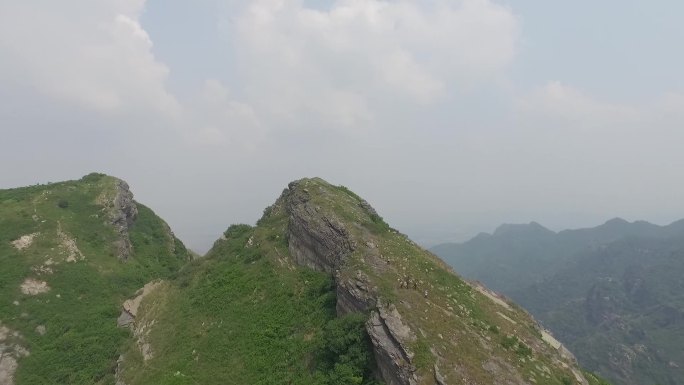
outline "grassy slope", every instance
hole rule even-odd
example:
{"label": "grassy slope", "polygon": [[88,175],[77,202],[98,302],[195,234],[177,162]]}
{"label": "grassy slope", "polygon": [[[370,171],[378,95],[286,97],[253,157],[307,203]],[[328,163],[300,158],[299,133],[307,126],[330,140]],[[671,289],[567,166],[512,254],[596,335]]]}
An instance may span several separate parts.
{"label": "grassy slope", "polygon": [[[122,302],[147,282],[157,277],[165,277],[176,271],[187,258],[187,253],[181,243],[170,236],[166,225],[147,208],[139,204],[139,217],[130,234],[134,247],[134,256],[124,264],[117,259],[113,241],[118,237],[113,227],[107,224],[107,212],[101,203],[114,198],[116,179],[92,173],[81,180],[0,191],[0,321],[23,336],[23,344],[30,352],[30,356],[20,360],[15,382],[20,385],[35,384],[98,384],[113,383],[113,369],[120,350],[130,333],[115,326]],[[34,296],[22,294],[19,288],[22,282],[30,277],[48,282],[51,291]],[[65,261],[68,255],[60,232],[73,240],[86,259],[70,263]],[[38,233],[31,247],[19,251],[10,243],[23,235]],[[49,259],[53,259],[52,273],[38,273],[34,269]],[[46,334],[42,336],[35,330],[38,325],[45,326]]]}
{"label": "grassy slope", "polygon": [[[383,299],[395,304],[413,330],[423,330],[414,346],[419,371],[430,373],[436,359],[430,352],[430,346],[440,355],[443,361],[465,368],[470,380],[476,383],[490,383],[491,375],[481,366],[489,357],[498,356],[517,367],[524,379],[533,378],[538,382],[549,385],[573,383],[573,376],[569,371],[555,368],[548,357],[556,355],[541,339],[536,324],[524,311],[515,306],[507,310],[487,299],[459,277],[443,262],[411,241],[404,235],[392,229],[379,217],[371,215],[361,208],[361,199],[344,187],[334,187],[319,179],[309,181],[308,190],[323,192],[311,194],[313,203],[324,208],[332,208],[333,214],[345,222],[360,225],[349,226],[355,238],[370,241],[375,244],[380,255],[390,263],[380,275],[368,266],[366,255],[373,252],[361,243],[354,253],[347,271],[350,275],[359,269],[370,275],[380,289]],[[418,290],[398,289],[398,280],[407,276],[420,282]],[[513,324],[497,314],[501,312],[518,323]],[[538,369],[545,367],[551,368],[550,373]],[[424,298],[424,290],[428,290],[428,299]],[[483,344],[492,349],[483,349]],[[428,373],[425,378],[432,379]]]}
{"label": "grassy slope", "polygon": [[364,319],[352,316],[338,321],[335,316],[335,300],[331,276],[295,266],[290,261],[284,236],[287,218],[281,210],[273,213],[254,228],[244,225],[232,226],[204,259],[194,261],[183,270],[175,280],[166,283],[143,301],[141,322],[155,321],[149,339],[156,357],[145,362],[134,343],[126,353],[124,378],[129,385],[144,384],[337,384],[373,384],[368,368],[372,365],[368,339],[363,328]]}
{"label": "grassy slope", "polygon": [[[277,202],[254,228],[245,225],[231,227],[204,260],[194,261],[181,272],[177,279],[167,282],[143,301],[140,322],[154,323],[149,339],[156,357],[144,362],[137,346],[132,342],[126,354],[124,377],[129,385],[146,384],[341,384],[368,383],[368,341],[362,329],[363,317],[352,322],[350,330],[339,332],[334,309],[335,300],[330,276],[292,265],[286,242],[287,216],[281,202]],[[329,216],[339,218],[350,231],[357,247],[341,274],[354,275],[359,270],[365,271],[379,288],[382,299],[395,304],[413,330],[423,330],[413,347],[420,371],[431,381],[431,372],[435,359],[430,350],[438,352],[443,360],[464,369],[472,382],[489,384],[491,377],[482,366],[490,357],[497,356],[507,364],[516,366],[525,379],[534,378],[539,384],[562,385],[574,383],[570,372],[551,362],[556,352],[540,339],[540,332],[529,316],[516,306],[506,310],[486,298],[451,272],[445,264],[391,228],[378,215],[370,215],[360,204],[360,198],[345,188],[332,186],[320,179],[304,180],[313,203]],[[382,273],[371,268],[365,241],[372,241],[380,254],[391,263]],[[407,274],[421,282],[421,290],[398,289],[397,279]],[[340,348],[330,350],[331,340],[343,340],[343,352],[354,351],[338,359]],[[513,324],[497,314],[504,313],[518,324]],[[423,289],[429,290],[429,301],[423,298]]]}

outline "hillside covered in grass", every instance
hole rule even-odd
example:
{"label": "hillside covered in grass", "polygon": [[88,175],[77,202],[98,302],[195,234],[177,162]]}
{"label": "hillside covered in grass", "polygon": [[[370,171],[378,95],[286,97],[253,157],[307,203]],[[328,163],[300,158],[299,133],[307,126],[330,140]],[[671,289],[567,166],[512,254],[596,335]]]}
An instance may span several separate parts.
{"label": "hillside covered in grass", "polygon": [[134,201],[126,183],[118,179],[100,174],[90,174],[81,180],[4,190],[0,190],[0,384],[36,385],[55,384],[113,384],[118,358],[131,332],[116,326],[122,303],[148,281],[173,276],[188,260],[188,254],[182,243],[174,237],[168,226],[148,208]]}
{"label": "hillside covered in grass", "polygon": [[388,225],[368,203],[344,187],[333,186],[316,177],[291,183],[255,226],[232,225],[204,258],[190,263],[174,278],[157,282],[141,300],[132,328],[135,336],[121,359],[119,377],[122,384],[379,384],[511,384],[544,384],[548,385],[603,384],[597,377],[582,374],[570,353],[536,324],[527,313],[481,286],[463,281],[443,262]]}
{"label": "hillside covered in grass", "polygon": [[390,385],[499,384],[512,385],[605,385],[601,379],[580,370],[571,354],[523,310],[482,286],[464,281],[440,260],[388,225],[368,203],[346,188],[315,178],[292,182],[255,225],[231,225],[206,256],[194,259],[165,223],[148,208],[136,202],[125,181],[95,173],[79,180],[0,191],[0,385],[78,384],[155,385],[213,384]]}

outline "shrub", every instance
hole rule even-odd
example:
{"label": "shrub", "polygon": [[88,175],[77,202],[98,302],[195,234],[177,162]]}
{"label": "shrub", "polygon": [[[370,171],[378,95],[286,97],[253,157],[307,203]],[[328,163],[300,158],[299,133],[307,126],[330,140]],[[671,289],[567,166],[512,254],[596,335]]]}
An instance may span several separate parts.
{"label": "shrub", "polygon": [[323,331],[322,345],[319,351],[320,360],[318,364],[319,369],[327,375],[326,385],[369,385],[377,383],[372,379],[371,371],[374,364],[370,346],[370,340],[365,329],[365,317],[361,314],[351,314],[346,316],[329,321]]}

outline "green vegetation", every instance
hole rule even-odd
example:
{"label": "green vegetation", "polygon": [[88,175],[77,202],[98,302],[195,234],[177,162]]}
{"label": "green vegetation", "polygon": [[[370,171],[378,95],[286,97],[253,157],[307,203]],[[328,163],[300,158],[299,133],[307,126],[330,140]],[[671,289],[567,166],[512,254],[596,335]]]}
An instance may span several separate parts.
{"label": "green vegetation", "polygon": [[368,385],[379,384],[372,377],[372,371],[374,367],[374,360],[372,355],[370,342],[365,327],[365,314],[351,314],[346,316],[328,321],[323,330],[322,342],[317,355],[319,361],[317,369],[327,377],[326,385]]}
{"label": "green vegetation", "polygon": [[[151,279],[170,276],[188,259],[181,242],[171,236],[165,224],[148,209],[141,206],[138,221],[130,232],[136,254],[126,264],[118,260],[114,243],[119,236],[109,222],[104,204],[114,196],[116,179],[93,173],[81,180],[0,191],[0,323],[22,335],[18,343],[30,352],[29,356],[21,358],[16,377],[17,384],[113,384],[113,368],[123,345],[129,336],[129,331],[115,327],[122,302]],[[33,295],[23,293],[20,288],[27,278],[47,283],[49,291]],[[12,244],[23,236],[31,236],[32,242],[20,250]]]}
{"label": "green vegetation", "polygon": [[[99,174],[91,174],[78,181],[0,191],[0,323],[21,335],[11,337],[31,354],[19,359],[16,384],[113,384],[116,376],[129,385],[253,384],[258,385],[380,385],[374,378],[378,371],[366,325],[369,314],[362,312],[338,317],[336,291],[350,296],[352,285],[369,297],[356,298],[380,314],[383,325],[373,324],[373,341],[383,338],[401,353],[393,357],[401,369],[413,364],[422,383],[433,381],[437,365],[448,383],[466,378],[471,384],[500,382],[512,376],[547,385],[573,384],[575,366],[541,338],[537,324],[521,309],[454,275],[446,264],[392,228],[365,201],[344,187],[335,187],[320,179],[304,179],[266,210],[256,226],[242,224],[230,226],[205,257],[192,259],[181,242],[173,237],[167,225],[148,208],[138,203],[138,217],[128,232],[134,250],[125,262],[118,258],[121,235],[110,222],[118,180]],[[326,237],[318,246],[334,251],[338,245],[348,245],[331,275],[297,265],[290,251],[299,259],[310,250],[305,243],[315,236]],[[122,303],[145,285],[145,295],[135,313],[135,321],[130,330],[115,327]],[[307,226],[288,228],[292,213],[301,214]],[[306,209],[289,212],[294,196]],[[396,334],[377,334],[378,325]],[[31,290],[19,288],[31,278]],[[603,385],[597,377],[591,385]]]}
{"label": "green vegetation", "polygon": [[[333,186],[320,179],[315,178],[301,181],[298,188],[306,190],[312,206],[328,218],[342,221],[359,247],[354,252],[341,273],[351,275],[360,270],[367,274],[381,295],[380,301],[389,306],[395,305],[404,321],[420,333],[411,347],[414,354],[414,362],[420,373],[432,373],[437,355],[446,362],[458,362],[462,370],[468,373],[471,381],[477,383],[488,383],[493,381],[493,376],[483,368],[482,363],[495,356],[517,364],[517,369],[527,377],[536,378],[538,383],[562,385],[562,378],[573,375],[565,369],[557,368],[550,374],[538,372],[537,366],[555,367],[550,357],[556,354],[543,342],[536,326],[521,309],[511,305],[508,310],[488,300],[456,275],[440,260],[419,247],[405,236],[389,226],[366,205],[362,199],[344,187]],[[500,335],[515,335],[516,343],[514,348],[506,349],[495,342]],[[411,281],[410,288],[400,288],[399,282]],[[380,269],[371,268],[378,265],[384,267]],[[459,341],[452,344],[446,341]],[[499,315],[504,314],[509,320]]]}
{"label": "green vegetation", "polygon": [[374,366],[368,338],[364,326],[365,316],[359,314],[336,318],[333,282],[330,275],[291,265],[284,236],[287,219],[283,214],[266,216],[256,228],[246,225],[231,225],[203,260],[192,262],[180,272],[177,279],[168,283],[145,299],[142,320],[156,320],[149,339],[158,356],[145,361],[133,343],[126,354],[124,378],[128,384],[270,384],[373,385],[371,370]]}

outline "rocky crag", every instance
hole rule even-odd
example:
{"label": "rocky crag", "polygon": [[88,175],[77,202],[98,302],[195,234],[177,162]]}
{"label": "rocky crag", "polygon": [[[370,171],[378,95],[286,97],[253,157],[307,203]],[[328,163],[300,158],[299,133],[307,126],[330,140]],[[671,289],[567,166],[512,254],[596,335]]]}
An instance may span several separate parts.
{"label": "rocky crag", "polygon": [[[531,385],[600,384],[598,379],[581,371],[571,354],[521,308],[481,286],[461,280],[446,264],[385,223],[371,205],[347,189],[316,178],[291,182],[274,204],[266,209],[256,226],[232,225],[204,258],[193,262],[175,280],[166,283],[141,302],[137,316],[154,326],[145,339],[153,351],[165,351],[165,360],[155,357],[145,360],[138,348],[132,347],[124,356],[121,377],[126,384],[162,383],[163,372],[174,373],[176,383],[264,383],[329,384],[443,385],[450,384]],[[332,326],[359,318],[363,337],[347,337],[344,349],[336,345],[343,334]],[[367,364],[352,366],[351,350]],[[191,353],[192,364],[171,364]],[[220,369],[210,362],[222,362]]]}
{"label": "rocky crag", "polygon": [[135,201],[125,181],[101,174],[90,174],[79,180],[46,184],[0,191],[0,385],[49,384],[114,384],[114,367],[120,350],[129,337],[116,327],[116,315],[121,303],[147,282],[169,276],[190,259],[182,244],[168,230],[168,226],[149,209]]}
{"label": "rocky crag", "polygon": [[[560,344],[553,346],[533,333],[529,334],[517,325],[539,332],[538,327],[527,314],[508,305],[501,306],[460,280],[449,268],[401,234],[386,226],[375,210],[366,201],[343,189],[337,189],[318,179],[292,182],[274,207],[284,207],[289,219],[287,236],[290,254],[298,264],[334,274],[336,287],[338,316],[354,311],[368,314],[366,329],[371,338],[380,375],[387,385],[408,385],[434,383],[455,383],[483,378],[493,384],[524,384],[537,382],[552,383],[548,375],[552,372],[561,381],[588,384],[573,359]],[[471,337],[479,346],[478,352],[490,356],[478,365],[472,365],[472,357],[458,357],[450,353]],[[514,340],[519,352],[524,350],[525,354],[510,357],[507,350],[495,342],[505,329],[507,338]],[[467,293],[466,307],[459,303],[459,290]],[[498,330],[494,336],[473,328],[473,324],[488,331]],[[538,362],[528,370],[525,362]]]}
{"label": "rocky crag", "polygon": [[255,225],[231,225],[204,258],[193,260],[169,227],[148,208],[134,200],[126,182],[100,174],[91,174],[80,180],[0,191],[0,343],[0,385],[74,384],[121,385],[164,384],[423,385],[470,384],[515,385],[597,385],[598,380],[580,370],[569,352],[520,308],[482,286],[462,280],[440,260],[389,226],[367,202],[347,189],[316,178],[292,182]]}
{"label": "rocky crag", "polygon": [[130,240],[129,230],[137,218],[138,214],[138,210],[128,185],[126,182],[119,180],[116,183],[116,193],[111,205],[112,207],[110,214],[111,222],[119,234],[119,238],[116,243],[118,251],[119,258],[124,260],[128,259],[132,252],[133,247]]}

